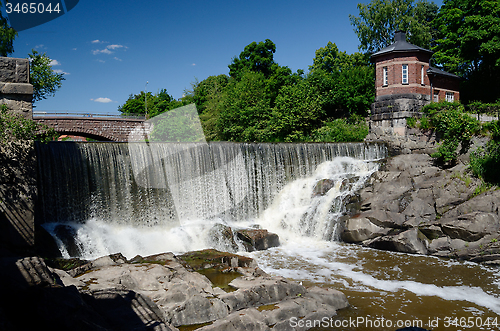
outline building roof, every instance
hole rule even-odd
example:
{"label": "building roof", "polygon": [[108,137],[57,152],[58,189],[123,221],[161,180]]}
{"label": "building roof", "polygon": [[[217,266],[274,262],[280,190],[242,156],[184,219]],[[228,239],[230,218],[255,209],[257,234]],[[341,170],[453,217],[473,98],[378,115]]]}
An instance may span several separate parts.
{"label": "building roof", "polygon": [[427,72],[428,76],[435,75],[446,76],[454,78],[461,78],[458,76],[453,74],[439,69],[434,67],[429,67],[429,69],[427,69]]}
{"label": "building roof", "polygon": [[413,52],[417,51],[432,54],[433,52],[427,49],[422,48],[418,46],[411,44],[406,41],[406,33],[401,31],[397,31],[394,38],[395,42],[389,46],[378,51],[371,55],[372,59],[379,56],[391,53],[398,53]]}

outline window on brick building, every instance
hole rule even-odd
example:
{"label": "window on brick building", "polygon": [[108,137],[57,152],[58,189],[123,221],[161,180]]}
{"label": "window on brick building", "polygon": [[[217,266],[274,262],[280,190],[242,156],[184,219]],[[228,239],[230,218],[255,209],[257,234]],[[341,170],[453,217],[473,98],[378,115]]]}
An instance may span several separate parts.
{"label": "window on brick building", "polygon": [[387,86],[388,84],[388,69],[387,67],[383,67],[383,86]]}
{"label": "window on brick building", "polygon": [[421,85],[425,85],[424,76],[424,65],[422,65],[421,68]]}
{"label": "window on brick building", "polygon": [[408,66],[407,64],[403,64],[402,67],[402,84],[408,84]]}
{"label": "window on brick building", "polygon": [[434,90],[434,102],[439,102],[439,90]]}
{"label": "window on brick building", "polygon": [[447,102],[454,102],[454,93],[452,92],[446,92],[446,93],[445,97]]}

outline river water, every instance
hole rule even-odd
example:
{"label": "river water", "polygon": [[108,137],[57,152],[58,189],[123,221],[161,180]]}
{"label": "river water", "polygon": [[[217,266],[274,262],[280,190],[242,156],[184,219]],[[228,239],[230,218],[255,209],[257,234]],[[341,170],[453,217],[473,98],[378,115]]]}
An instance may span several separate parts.
{"label": "river water", "polygon": [[[229,248],[214,237],[213,226],[222,223],[234,228],[259,227],[278,234],[282,246],[265,251],[242,253],[253,257],[266,272],[300,281],[305,285],[331,287],[345,292],[352,307],[340,311],[337,317],[328,321],[317,321],[320,329],[345,330],[394,330],[403,326],[418,326],[435,330],[498,330],[500,322],[500,269],[467,262],[375,250],[337,242],[336,221],[345,213],[346,205],[377,169],[386,152],[383,146],[363,144],[235,144],[231,143],[189,144],[161,143],[155,144],[69,143],[37,144],[39,165],[40,201],[37,212],[38,221],[55,237],[64,256],[77,256],[88,259],[119,252],[130,258],[138,254],[143,256],[168,251],[178,253],[210,247],[221,249]],[[317,194],[317,184],[327,179],[331,189],[324,194]]]}

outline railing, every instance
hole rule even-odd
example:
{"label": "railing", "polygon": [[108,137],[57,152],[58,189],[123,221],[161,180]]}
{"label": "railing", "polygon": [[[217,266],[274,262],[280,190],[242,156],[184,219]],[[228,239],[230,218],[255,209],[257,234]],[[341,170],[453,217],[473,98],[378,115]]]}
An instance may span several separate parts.
{"label": "railing", "polygon": [[37,111],[33,111],[33,118],[36,118],[52,116],[66,116],[88,118],[106,118],[129,119],[145,119],[145,115],[139,114],[103,114],[85,113],[63,112],[51,112]]}

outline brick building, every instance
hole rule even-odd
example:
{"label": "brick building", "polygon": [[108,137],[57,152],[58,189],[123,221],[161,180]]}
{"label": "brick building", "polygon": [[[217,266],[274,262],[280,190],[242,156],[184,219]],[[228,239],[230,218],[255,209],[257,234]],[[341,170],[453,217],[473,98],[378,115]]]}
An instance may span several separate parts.
{"label": "brick building", "polygon": [[395,35],[395,40],[393,44],[371,55],[371,61],[375,63],[376,73],[375,87],[376,91],[375,101],[372,105],[372,125],[393,128],[393,132],[404,135],[406,124],[406,118],[415,116],[425,104],[435,101],[445,100],[450,101],[459,101],[459,90],[460,77],[430,66],[431,51],[408,43],[404,32],[398,31]]}

